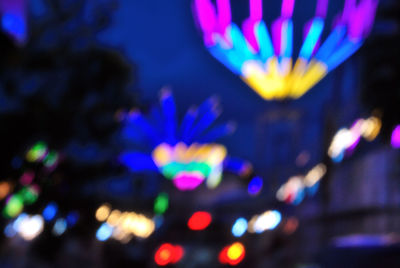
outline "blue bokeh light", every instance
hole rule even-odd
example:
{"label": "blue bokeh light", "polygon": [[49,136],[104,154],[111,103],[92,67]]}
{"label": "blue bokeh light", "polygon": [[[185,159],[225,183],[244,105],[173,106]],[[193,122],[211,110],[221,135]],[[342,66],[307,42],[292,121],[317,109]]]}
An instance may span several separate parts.
{"label": "blue bokeh light", "polygon": [[255,177],[249,182],[248,187],[248,193],[251,195],[255,195],[259,194],[263,186],[263,180],[259,177]]}
{"label": "blue bokeh light", "polygon": [[2,27],[5,31],[9,33],[18,39],[20,39],[24,37],[26,33],[26,28],[24,20],[22,18],[15,14],[10,13],[6,13],[2,15],[1,23]]}
{"label": "blue bokeh light", "polygon": [[16,234],[16,232],[14,228],[13,229],[13,224],[11,223],[9,224],[5,227],[4,232],[5,236],[9,238],[14,237]]}
{"label": "blue bokeh light", "polygon": [[66,218],[67,224],[70,227],[74,226],[77,222],[79,218],[79,214],[77,212],[73,211],[74,212],[70,212],[67,216]]}
{"label": "blue bokeh light", "polygon": [[65,219],[61,218],[59,220],[58,218],[54,225],[53,229],[53,233],[58,236],[62,235],[66,230],[67,228],[67,223]]}
{"label": "blue bokeh light", "polygon": [[53,220],[57,213],[58,209],[58,207],[56,203],[52,202],[48,204],[43,211],[42,215],[45,220],[45,221],[49,221]]}
{"label": "blue bokeh light", "polygon": [[109,225],[107,223],[103,223],[99,228],[96,233],[96,238],[100,241],[105,241],[111,236],[113,232],[113,228]]}
{"label": "blue bokeh light", "polygon": [[248,227],[248,223],[246,219],[242,218],[238,218],[235,222],[232,228],[232,234],[236,237],[240,237],[246,232]]}

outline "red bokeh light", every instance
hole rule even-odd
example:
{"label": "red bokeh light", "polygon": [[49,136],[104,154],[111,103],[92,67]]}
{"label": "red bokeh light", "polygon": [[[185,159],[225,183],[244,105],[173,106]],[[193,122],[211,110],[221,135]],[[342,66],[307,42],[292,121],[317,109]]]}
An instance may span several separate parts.
{"label": "red bokeh light", "polygon": [[227,254],[229,246],[227,246],[223,248],[220,252],[218,258],[220,263],[223,264],[228,264],[228,258]]}
{"label": "red bokeh light", "polygon": [[177,245],[173,245],[169,243],[166,243],[161,245],[158,249],[155,254],[154,259],[157,265],[161,266],[165,266],[170,264],[174,264],[180,261],[182,258],[184,254],[184,250],[181,246]]}
{"label": "red bokeh light", "polygon": [[193,214],[190,218],[188,222],[188,227],[192,230],[197,231],[206,229],[210,224],[212,220],[212,217],[210,213],[201,211]]}
{"label": "red bokeh light", "polygon": [[170,262],[173,264],[174,264],[180,261],[182,258],[184,254],[184,250],[181,246],[177,245],[174,248],[174,252],[172,261]]}
{"label": "red bokeh light", "polygon": [[295,218],[293,217],[288,219],[283,229],[283,232],[288,235],[289,235],[295,232],[297,229],[299,225],[299,221]]}

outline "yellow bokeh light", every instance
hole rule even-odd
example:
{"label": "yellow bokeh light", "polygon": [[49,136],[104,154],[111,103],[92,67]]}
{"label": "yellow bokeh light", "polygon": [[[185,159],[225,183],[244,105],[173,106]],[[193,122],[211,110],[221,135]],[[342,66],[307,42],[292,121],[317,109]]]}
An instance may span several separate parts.
{"label": "yellow bokeh light", "polygon": [[113,210],[109,216],[107,220],[107,222],[109,225],[114,227],[115,226],[120,222],[121,214],[122,213],[118,210]]}
{"label": "yellow bokeh light", "polygon": [[142,214],[138,214],[134,212],[122,212],[116,209],[111,211],[111,207],[107,204],[104,204],[98,208],[96,212],[96,219],[100,221],[106,221],[109,225],[113,227],[113,238],[118,240],[122,243],[126,243],[130,241],[133,235],[140,238],[147,238],[154,232],[155,228],[155,224],[153,219],[149,218]]}
{"label": "yellow bokeh light", "polygon": [[245,249],[244,248],[243,244],[239,243],[241,242],[236,242],[230,246],[228,250],[227,255],[229,259],[234,260],[238,259],[243,254]]}
{"label": "yellow bokeh light", "polygon": [[327,67],[324,63],[316,61],[311,61],[310,63],[300,58],[296,62],[292,69],[292,61],[290,58],[279,60],[275,57],[270,58],[264,66],[258,61],[252,60],[247,61],[243,64],[242,71],[243,75],[242,78],[248,85],[262,97],[267,100],[277,99],[292,98],[296,99],[302,96],[317,83],[327,75]]}
{"label": "yellow bokeh light", "polygon": [[381,120],[377,117],[373,116],[364,121],[364,123],[361,128],[361,135],[368,141],[372,141],[377,137],[380,132],[382,125],[382,124]]}
{"label": "yellow bokeh light", "polygon": [[108,216],[110,215],[111,209],[110,205],[106,204],[102,204],[96,211],[96,212],[95,216],[98,221],[103,221],[107,220]]}
{"label": "yellow bokeh light", "polygon": [[327,170],[326,166],[324,164],[320,164],[316,166],[313,169],[308,172],[304,179],[304,183],[306,187],[311,187],[321,180],[325,174],[326,174]]}
{"label": "yellow bokeh light", "polygon": [[171,156],[171,149],[169,145],[167,144],[161,144],[155,148],[152,154],[152,157],[157,166],[162,166],[169,162],[170,162]]}
{"label": "yellow bokeh light", "polygon": [[328,155],[332,158],[336,158],[340,156],[344,151],[353,146],[356,146],[358,142],[361,137],[368,141],[373,141],[379,134],[381,130],[382,126],[381,119],[375,116],[365,119],[358,119],[353,125],[350,129],[344,128],[338,131],[334,137],[328,151]]}
{"label": "yellow bokeh light", "polygon": [[216,165],[222,163],[225,158],[226,158],[227,152],[226,148],[224,146],[216,144],[212,144],[200,145],[195,143],[188,147],[182,141],[173,146],[164,143],[159,145],[154,149],[152,153],[152,157],[157,166],[161,167],[171,162],[187,163],[196,162],[203,162],[207,163],[211,165]]}

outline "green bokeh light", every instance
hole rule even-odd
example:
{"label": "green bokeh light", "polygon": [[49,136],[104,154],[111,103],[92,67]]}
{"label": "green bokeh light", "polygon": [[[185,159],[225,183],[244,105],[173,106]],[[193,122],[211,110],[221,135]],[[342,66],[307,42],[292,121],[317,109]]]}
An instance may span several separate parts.
{"label": "green bokeh light", "polygon": [[38,142],[28,151],[26,155],[26,159],[30,162],[35,162],[41,159],[46,155],[47,151],[47,147],[46,143],[42,142]]}
{"label": "green bokeh light", "polygon": [[3,210],[3,215],[8,218],[13,218],[15,217],[22,212],[24,205],[23,197],[19,194],[14,194],[16,195],[11,196]]}
{"label": "green bokeh light", "polygon": [[169,206],[169,198],[167,193],[160,193],[155,200],[154,205],[154,212],[159,215],[165,213]]}

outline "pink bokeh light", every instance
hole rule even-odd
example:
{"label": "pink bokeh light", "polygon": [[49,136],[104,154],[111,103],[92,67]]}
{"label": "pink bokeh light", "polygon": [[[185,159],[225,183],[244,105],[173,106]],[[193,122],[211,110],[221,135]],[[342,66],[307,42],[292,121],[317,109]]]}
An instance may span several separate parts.
{"label": "pink bokeh light", "polygon": [[392,147],[396,148],[400,148],[400,125],[398,125],[393,131],[392,133],[391,142]]}
{"label": "pink bokeh light", "polygon": [[196,189],[204,180],[205,179],[203,175],[196,172],[180,172],[173,180],[174,185],[180,190],[183,191],[190,191]]}

